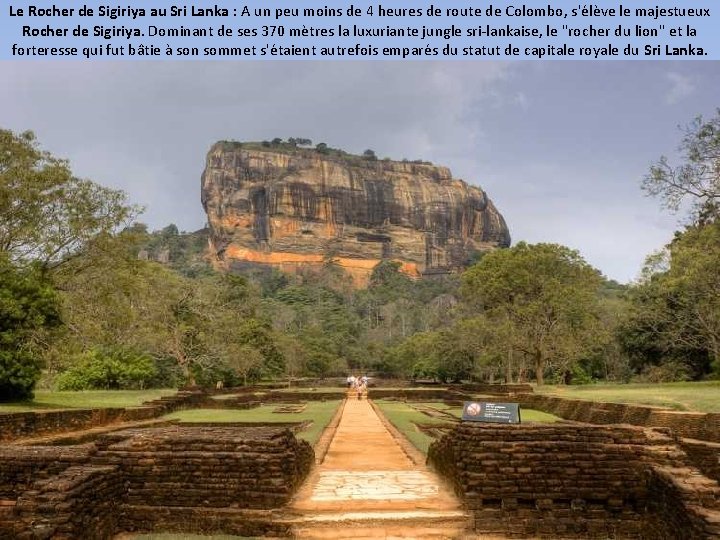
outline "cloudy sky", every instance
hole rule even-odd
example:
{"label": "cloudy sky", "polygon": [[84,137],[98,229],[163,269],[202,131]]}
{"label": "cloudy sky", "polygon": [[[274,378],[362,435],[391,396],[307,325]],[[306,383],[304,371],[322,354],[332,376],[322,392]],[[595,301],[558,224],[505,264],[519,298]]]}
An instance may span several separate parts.
{"label": "cloudy sky", "polygon": [[218,139],[256,140],[302,136],[356,153],[371,147],[379,157],[422,159],[449,166],[455,175],[486,190],[508,222],[514,242],[558,242],[580,250],[587,260],[612,278],[625,282],[636,278],[645,256],[668,242],[680,219],[662,210],[658,201],[646,198],[638,186],[649,165],[661,155],[674,156],[681,134],[678,128],[700,113],[709,117],[720,104],[720,62],[528,62],[494,63],[481,61],[469,63],[331,62],[228,62],[80,63],[0,62],[0,127],[17,131],[32,129],[45,149],[69,160],[76,175],[125,190],[133,201],[147,206],[142,219],[155,229],[173,222],[186,231],[202,227],[205,221],[200,202],[200,178],[207,149]]}

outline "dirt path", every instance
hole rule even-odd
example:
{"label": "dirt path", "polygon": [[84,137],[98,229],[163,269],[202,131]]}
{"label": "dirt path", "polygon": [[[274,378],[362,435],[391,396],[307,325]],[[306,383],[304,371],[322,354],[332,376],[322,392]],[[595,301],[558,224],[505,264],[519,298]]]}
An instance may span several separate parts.
{"label": "dirt path", "polygon": [[461,537],[467,524],[467,518],[459,502],[435,474],[423,465],[417,465],[410,460],[367,400],[350,399],[345,404],[343,413],[324,460],[311,474],[291,504],[291,510],[297,514],[294,524],[296,535],[302,538],[419,538],[436,539]]}

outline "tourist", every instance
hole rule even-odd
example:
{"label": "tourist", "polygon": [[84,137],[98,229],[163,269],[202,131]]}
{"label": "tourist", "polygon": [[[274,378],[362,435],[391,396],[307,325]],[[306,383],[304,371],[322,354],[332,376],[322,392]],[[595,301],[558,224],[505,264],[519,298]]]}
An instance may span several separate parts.
{"label": "tourist", "polygon": [[358,379],[357,388],[357,394],[358,400],[361,400],[364,393],[366,393],[366,389],[367,389],[366,385],[363,379]]}
{"label": "tourist", "polygon": [[347,378],[347,388],[350,389],[354,387],[356,379],[353,375],[349,375]]}

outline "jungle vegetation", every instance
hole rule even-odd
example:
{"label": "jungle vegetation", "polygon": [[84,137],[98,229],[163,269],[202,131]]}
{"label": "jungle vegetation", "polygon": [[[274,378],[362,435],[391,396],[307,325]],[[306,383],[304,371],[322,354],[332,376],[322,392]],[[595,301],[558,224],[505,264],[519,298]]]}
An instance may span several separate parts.
{"label": "jungle vegetation", "polygon": [[[696,380],[720,377],[720,110],[712,120],[696,119],[684,131],[680,144],[682,163],[673,166],[665,157],[652,164],[641,186],[664,206],[680,213],[685,223],[662,251],[649,256],[639,281],[626,286],[607,279],[576,251],[554,243],[520,244],[484,254],[461,275],[442,275],[415,281],[400,272],[398,262],[384,261],[375,268],[367,289],[353,290],[330,257],[320,273],[288,275],[266,268],[237,275],[214,272],[204,255],[207,231],[181,232],[174,224],[152,232],[138,220],[143,209],[130,203],[124,193],[74,176],[68,162],[43,151],[33,134],[0,130],[0,401],[30,398],[36,385],[60,389],[138,389],[187,385],[246,384],[263,379],[341,375],[352,369],[387,375],[449,382],[466,380],[586,383],[594,381],[647,381]],[[311,145],[310,140],[296,139],[289,143],[274,141],[268,145]],[[329,151],[322,142],[316,150]]]}

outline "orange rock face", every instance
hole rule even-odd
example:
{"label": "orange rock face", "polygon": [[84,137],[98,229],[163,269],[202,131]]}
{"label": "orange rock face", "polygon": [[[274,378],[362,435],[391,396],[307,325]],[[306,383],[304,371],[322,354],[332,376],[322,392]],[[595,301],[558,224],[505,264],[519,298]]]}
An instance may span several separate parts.
{"label": "orange rock face", "polygon": [[320,266],[331,260],[346,270],[358,286],[364,286],[375,265],[386,258],[400,262],[402,271],[411,276],[461,270],[476,252],[510,244],[509,232],[502,217],[482,190],[452,177],[448,168],[418,163],[366,160],[357,156],[325,155],[310,149],[267,149],[254,144],[219,142],[210,149],[202,179],[202,202],[207,213],[211,234],[211,248],[216,254],[219,266],[230,269],[253,265],[271,265],[290,272]]}

